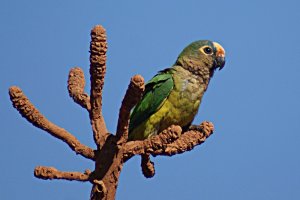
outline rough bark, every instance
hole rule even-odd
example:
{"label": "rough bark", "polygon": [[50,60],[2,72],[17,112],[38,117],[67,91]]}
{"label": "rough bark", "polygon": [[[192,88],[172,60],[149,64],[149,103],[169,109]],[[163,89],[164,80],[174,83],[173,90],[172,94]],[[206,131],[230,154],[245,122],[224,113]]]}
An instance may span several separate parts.
{"label": "rough bark", "polygon": [[75,102],[79,104],[82,107],[86,109],[90,112],[91,109],[90,98],[88,94],[84,92],[85,82],[84,74],[81,68],[77,67],[73,68],[72,68],[69,73],[68,84],[68,89],[70,97],[72,97],[74,101]]}
{"label": "rough bark", "polygon": [[104,144],[107,136],[108,138],[108,133],[102,112],[102,92],[104,84],[104,79],[106,71],[106,53],[107,49],[106,34],[106,30],[101,26],[95,26],[91,31],[90,54],[90,79],[91,83],[90,96],[91,94],[90,100],[91,106],[90,115],[90,119],[93,131],[94,138],[96,145],[97,143],[98,148]]}
{"label": "rough bark", "polygon": [[107,46],[105,29],[101,26],[95,26],[91,32],[90,55],[90,79],[91,83],[90,96],[84,91],[85,84],[85,80],[83,72],[78,66],[70,70],[68,81],[68,89],[70,97],[78,104],[89,112],[90,120],[93,132],[94,140],[97,148],[93,149],[79,142],[75,136],[62,128],[49,121],[45,116],[40,113],[23,93],[20,88],[13,86],[9,90],[9,94],[13,105],[25,119],[35,126],[47,132],[51,135],[64,142],[76,153],[95,162],[95,169],[92,171],[87,169],[84,173],[78,172],[63,172],[51,167],[39,166],[35,168],[34,173],[35,177],[46,180],[59,179],[73,181],[73,180],[85,182],[87,181],[92,184],[90,199],[95,200],[114,200],[119,178],[123,165],[132,157],[136,155],[142,155],[141,165],[144,176],[148,178],[155,175],[154,163],[150,159],[150,155],[155,156],[161,155],[170,156],[192,150],[196,146],[202,144],[213,132],[213,125],[209,122],[204,122],[199,126],[192,126],[187,132],[183,132],[180,126],[173,125],[159,134],[150,138],[140,141],[128,141],[128,130],[130,114],[131,110],[141,98],[144,90],[144,79],[139,74],[132,77],[120,108],[116,134],[110,134],[106,127],[104,118],[102,114],[102,93],[106,68],[106,56]]}

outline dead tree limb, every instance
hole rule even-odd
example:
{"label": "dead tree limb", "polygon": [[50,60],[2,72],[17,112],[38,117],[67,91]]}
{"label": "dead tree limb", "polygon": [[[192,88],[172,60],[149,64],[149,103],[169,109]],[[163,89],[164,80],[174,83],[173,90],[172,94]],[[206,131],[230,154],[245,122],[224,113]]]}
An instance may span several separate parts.
{"label": "dead tree limb", "polygon": [[142,78],[140,75],[135,75],[137,76],[132,77],[131,81],[129,85],[126,93],[122,102],[121,109],[120,107],[119,117],[116,135],[119,141],[117,142],[120,144],[124,144],[128,139],[128,132],[129,124],[130,112],[131,110],[137,103],[141,98],[145,88],[143,76]]}
{"label": "dead tree limb", "polygon": [[94,150],[89,147],[84,145],[79,142],[77,138],[68,132],[64,129],[56,125],[51,122],[39,112],[23,93],[21,89],[15,86],[12,86],[9,91],[11,101],[12,101],[14,108],[16,108],[22,116],[35,126],[47,132],[53,136],[61,140],[67,144],[72,150],[86,158],[94,160],[95,158]]}
{"label": "dead tree limb", "polygon": [[81,68],[77,67],[73,68],[72,68],[69,73],[68,84],[68,89],[70,97],[72,97],[74,101],[75,102],[79,104],[82,107],[86,109],[90,112],[91,109],[90,98],[88,94],[84,92],[85,83],[85,79],[84,74]]}
{"label": "dead tree limb", "polygon": [[59,179],[67,180],[72,181],[79,181],[83,182],[90,181],[91,179],[91,172],[90,170],[86,170],[84,173],[78,172],[66,172],[60,171],[54,168],[55,167],[49,167],[39,166],[35,168],[34,172],[34,176],[38,178],[46,180]]}
{"label": "dead tree limb", "polygon": [[90,96],[91,107],[90,118],[93,131],[94,139],[97,146],[102,146],[105,142],[108,133],[102,112],[102,92],[104,84],[104,79],[106,71],[106,56],[107,46],[106,37],[106,33],[105,29],[101,26],[95,26],[91,32],[90,55],[90,74],[91,88],[90,92],[91,98]]}
{"label": "dead tree limb", "polygon": [[170,126],[169,131],[163,132],[160,134],[144,140],[142,141],[131,141],[126,143],[124,153],[126,157],[130,157],[134,155],[150,154],[154,156],[160,155],[171,156],[176,154],[180,154],[191,150],[196,146],[201,144],[212,134],[214,129],[212,123],[208,122],[204,122],[200,125],[198,130],[190,130],[186,132],[178,137],[179,131],[171,127]]}

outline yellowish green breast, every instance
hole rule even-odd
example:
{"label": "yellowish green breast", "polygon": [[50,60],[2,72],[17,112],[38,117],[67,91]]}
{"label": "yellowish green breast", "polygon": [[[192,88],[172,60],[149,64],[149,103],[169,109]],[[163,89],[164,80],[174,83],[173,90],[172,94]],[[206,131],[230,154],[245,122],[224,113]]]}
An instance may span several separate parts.
{"label": "yellowish green breast", "polygon": [[183,126],[189,125],[193,120],[198,111],[199,106],[201,102],[202,97],[205,90],[205,86],[200,83],[199,77],[192,74],[186,70],[180,67],[174,67],[176,71],[173,75],[174,87],[169,95],[158,110],[153,114],[143,123],[133,130],[132,134],[134,140],[144,139],[152,135],[157,134],[168,127],[173,124]]}

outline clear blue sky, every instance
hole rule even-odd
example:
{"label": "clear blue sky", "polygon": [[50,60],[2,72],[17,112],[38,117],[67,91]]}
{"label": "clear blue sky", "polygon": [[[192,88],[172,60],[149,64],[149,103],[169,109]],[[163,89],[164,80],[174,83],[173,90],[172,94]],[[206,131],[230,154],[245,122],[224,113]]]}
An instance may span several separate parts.
{"label": "clear blue sky", "polygon": [[93,140],[87,112],[73,102],[69,97],[67,91],[67,78],[70,68],[74,66],[82,66],[88,81],[90,29],[97,24],[102,24],[107,30],[109,47],[106,79],[104,91],[104,114],[110,131],[115,132],[119,106],[131,76],[141,73],[147,81],[159,70],[169,67],[183,48],[192,41],[202,39],[210,39],[221,43],[227,51],[227,63],[223,70],[216,73],[205,96],[195,122],[197,124],[206,119],[215,123],[215,134],[202,145],[190,152],[172,157],[155,157],[156,175],[151,179],[145,179],[141,172],[139,158],[131,159],[125,166],[121,174],[117,196],[118,200],[133,199],[199,199],[203,200],[240,199],[248,200],[259,199],[279,200],[283,199],[296,200],[300,199],[300,86],[299,82],[300,66],[300,3],[296,0],[277,1],[279,0],[226,1],[218,0],[213,1],[191,0],[182,1],[166,0],[141,1],[137,0],[119,2],[95,0],[89,1],[70,0],[60,1],[30,1],[2,0],[0,8],[0,59],[0,94],[1,138],[0,142],[1,160],[0,199],[57,199],[70,200],[88,199],[91,187],[89,183],[84,183],[61,181],[45,181],[34,178],[33,170],[36,165],[52,166],[65,171],[83,171],[88,168],[93,169],[93,163],[75,154],[65,144],[34,127],[25,120],[12,108],[8,94],[8,88],[13,85],[18,85],[41,112],[50,120],[71,132],[85,144],[95,147]]}

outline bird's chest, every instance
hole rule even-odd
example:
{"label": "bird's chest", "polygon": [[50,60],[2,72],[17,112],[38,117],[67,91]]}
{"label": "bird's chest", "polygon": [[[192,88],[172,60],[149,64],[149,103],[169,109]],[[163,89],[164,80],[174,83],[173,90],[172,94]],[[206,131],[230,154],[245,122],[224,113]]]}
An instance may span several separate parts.
{"label": "bird's chest", "polygon": [[192,77],[186,78],[179,76],[174,76],[174,87],[172,91],[167,99],[165,103],[167,110],[165,117],[164,117],[166,121],[171,121],[176,124],[184,126],[190,123],[194,118],[197,113],[205,88],[197,79]]}

